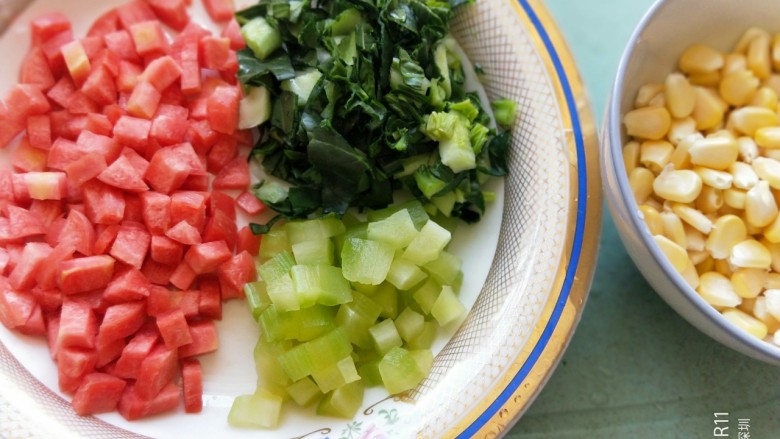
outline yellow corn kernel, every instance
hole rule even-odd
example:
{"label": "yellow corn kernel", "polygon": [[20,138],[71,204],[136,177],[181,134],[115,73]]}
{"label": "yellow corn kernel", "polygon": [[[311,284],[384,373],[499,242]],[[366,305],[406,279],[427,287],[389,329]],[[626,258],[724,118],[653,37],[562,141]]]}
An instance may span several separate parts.
{"label": "yellow corn kernel", "polygon": [[654,235],[654,239],[656,243],[678,273],[682,273],[690,262],[684,248],[662,235]]}
{"label": "yellow corn kernel", "polygon": [[752,165],[753,169],[760,179],[765,181],[773,188],[780,189],[780,161],[771,158],[759,157],[753,161]]}
{"label": "yellow corn kernel", "polygon": [[684,118],[689,116],[693,110],[695,103],[695,94],[693,88],[688,80],[683,74],[677,73],[671,73],[666,77],[664,91],[666,98],[667,108],[673,117],[678,118]]}
{"label": "yellow corn kernel", "polygon": [[749,47],[753,40],[757,37],[769,37],[769,34],[765,30],[758,27],[751,27],[746,30],[742,35],[738,41],[734,48],[734,52],[739,53],[747,54]]}
{"label": "yellow corn kernel", "polygon": [[624,146],[622,151],[623,155],[624,166],[628,175],[639,165],[640,147],[639,143],[635,141],[630,141]]}
{"label": "yellow corn kernel", "polygon": [[630,111],[625,115],[623,121],[626,127],[627,135],[650,140],[658,140],[663,138],[669,130],[671,123],[671,117],[669,113],[665,108],[659,107],[645,107]]}
{"label": "yellow corn kernel", "polygon": [[647,204],[643,204],[639,206],[640,214],[648,228],[651,235],[656,235],[663,234],[663,223],[660,216],[659,211],[655,208]]}
{"label": "yellow corn kernel", "polygon": [[766,297],[760,296],[755,299],[752,312],[753,316],[761,321],[766,324],[770,331],[776,331],[780,329],[780,320],[776,319],[773,315],[768,312],[766,302]]}
{"label": "yellow corn kernel", "polygon": [[711,258],[706,251],[700,251],[688,250],[689,259],[694,266],[698,266],[706,261]]}
{"label": "yellow corn kernel", "polygon": [[678,170],[687,169],[691,168],[689,149],[697,140],[703,138],[702,134],[697,132],[686,137],[676,145],[675,149],[670,158],[670,162],[674,165],[674,168]]}
{"label": "yellow corn kernel", "polygon": [[731,73],[738,71],[747,70],[747,61],[745,55],[740,53],[729,53],[724,56],[724,64],[720,72],[723,77]]}
{"label": "yellow corn kernel", "polygon": [[769,109],[775,111],[777,110],[778,102],[778,95],[772,88],[766,87],[761,87],[755,93],[750,101],[747,105],[753,106],[764,107]]}
{"label": "yellow corn kernel", "polygon": [[780,148],[780,126],[771,126],[769,127],[764,127],[756,130],[755,135],[755,141],[758,146],[765,148],[770,148],[775,149]]}
{"label": "yellow corn kernel", "polygon": [[711,71],[713,72],[693,73],[688,76],[689,82],[693,85],[709,87],[717,87],[721,80],[722,75],[720,71]]}
{"label": "yellow corn kernel", "polygon": [[776,319],[780,320],[780,290],[774,289],[770,290],[766,290],[764,293],[766,309],[769,314]]}
{"label": "yellow corn kernel", "polygon": [[780,289],[780,273],[774,272],[769,272],[768,274],[763,289]]}
{"label": "yellow corn kernel", "polygon": [[772,64],[775,70],[780,70],[780,33],[774,35],[772,39],[771,50],[771,56]]}
{"label": "yellow corn kernel", "polygon": [[723,191],[723,204],[732,208],[741,210],[745,208],[746,193],[744,190],[733,188]]}
{"label": "yellow corn kernel", "polygon": [[718,89],[720,94],[724,101],[734,106],[740,106],[744,105],[751,100],[757,91],[760,85],[760,80],[754,76],[753,72],[749,70],[740,70],[724,75],[719,85]]}
{"label": "yellow corn kernel", "polygon": [[736,162],[739,152],[737,142],[732,138],[718,135],[696,140],[689,149],[692,164],[718,170],[724,170],[729,168],[732,164]]}
{"label": "yellow corn kernel", "polygon": [[694,290],[698,288],[700,282],[699,280],[699,276],[697,272],[696,268],[693,263],[688,263],[681,273],[680,273],[685,281],[690,287],[694,289]]}
{"label": "yellow corn kernel", "polygon": [[629,175],[629,183],[637,203],[640,204],[644,203],[653,192],[653,186],[655,178],[654,174],[648,169],[641,167],[636,167]]}
{"label": "yellow corn kernel", "polygon": [[666,101],[666,97],[664,92],[661,92],[652,98],[649,102],[647,107],[650,108],[666,108],[667,106]]}
{"label": "yellow corn kernel", "polygon": [[731,278],[731,281],[736,293],[743,298],[756,298],[763,290],[769,274],[766,270],[751,268],[741,268],[734,271]]}
{"label": "yellow corn kernel", "polygon": [[634,107],[638,108],[647,106],[653,98],[664,90],[664,86],[662,84],[654,83],[650,83],[641,86],[638,91],[637,95],[634,102]]}
{"label": "yellow corn kernel", "polygon": [[737,327],[751,335],[760,339],[764,339],[767,335],[768,331],[767,326],[761,321],[738,309],[732,309],[723,310],[722,312],[723,317]]}
{"label": "yellow corn kernel", "polygon": [[696,128],[699,130],[707,130],[718,126],[723,121],[725,112],[724,103],[717,92],[713,89],[704,87],[695,86],[694,91],[696,95],[696,103],[693,111],[691,115],[696,122]]}
{"label": "yellow corn kernel", "polygon": [[745,224],[741,218],[735,215],[728,214],[722,216],[715,221],[712,229],[705,243],[705,247],[715,260],[724,260],[729,256],[733,247],[747,238],[747,229]]}
{"label": "yellow corn kernel", "polygon": [[773,90],[780,96],[780,74],[771,74],[770,77],[763,80],[762,85],[763,87],[767,87]]}
{"label": "yellow corn kernel", "polygon": [[748,224],[758,228],[764,227],[770,224],[778,215],[778,207],[767,181],[759,181],[756,185],[747,192],[745,203],[745,218]]}
{"label": "yellow corn kernel", "polygon": [[725,276],[717,272],[710,272],[700,275],[700,283],[697,291],[709,304],[718,307],[735,307],[739,305],[742,300],[735,292],[730,280]]}
{"label": "yellow corn kernel", "polygon": [[640,163],[652,171],[656,174],[660,173],[667,164],[669,163],[674,147],[671,143],[663,140],[658,140],[656,141],[646,141],[641,143],[640,150]]}
{"label": "yellow corn kernel", "polygon": [[735,267],[746,268],[769,269],[772,261],[769,249],[759,242],[753,239],[747,239],[735,245],[732,249],[728,260],[730,264]]}
{"label": "yellow corn kernel", "polygon": [[755,306],[756,298],[743,298],[743,300],[741,304],[736,308],[746,313],[751,315],[753,314],[753,310]]}
{"label": "yellow corn kernel", "polygon": [[733,177],[733,187],[740,189],[748,190],[755,186],[758,182],[759,178],[752,166],[746,163],[740,162],[736,162],[729,167],[729,171]]}
{"label": "yellow corn kernel", "polygon": [[773,222],[768,225],[763,231],[763,235],[766,240],[770,242],[775,244],[780,243],[780,215],[778,215]]}
{"label": "yellow corn kernel", "polygon": [[747,217],[743,210],[741,217],[745,223],[747,229],[747,233],[749,236],[758,235],[763,231],[763,228],[755,225],[747,221]]}
{"label": "yellow corn kernel", "polygon": [[683,221],[692,227],[704,234],[709,234],[713,226],[712,221],[699,211],[694,208],[684,204],[674,203],[671,210]]}
{"label": "yellow corn kernel", "polygon": [[770,76],[772,67],[771,66],[770,48],[771,42],[770,38],[768,34],[764,34],[753,38],[749,45],[748,50],[746,55],[748,68],[759,78],[764,79]]}
{"label": "yellow corn kernel", "polygon": [[733,177],[729,172],[721,171],[701,166],[697,166],[692,169],[700,176],[704,185],[717,189],[725,190],[731,187],[733,182]]}
{"label": "yellow corn kernel", "polygon": [[687,117],[682,119],[674,119],[671,124],[667,137],[672,144],[677,145],[687,137],[697,132],[696,129],[696,121],[691,117]]}
{"label": "yellow corn kernel", "polygon": [[667,165],[664,169],[655,179],[652,183],[653,191],[656,195],[666,200],[684,203],[693,202],[700,194],[702,187],[702,180],[696,173],[690,170],[675,170],[672,165]]}
{"label": "yellow corn kernel", "polygon": [[653,208],[660,212],[664,209],[663,205],[660,201],[656,199],[651,197],[646,200],[643,204]]}
{"label": "yellow corn kernel", "polygon": [[705,244],[706,240],[705,236],[702,232],[691,226],[687,224],[684,224],[684,229],[686,237],[686,249],[689,254],[689,258],[693,259],[691,258],[691,252],[699,252],[707,255],[705,248]]}
{"label": "yellow corn kernel", "polygon": [[774,126],[778,124],[778,119],[777,114],[773,111],[763,107],[748,106],[733,110],[728,120],[738,132],[754,137],[756,131],[761,128],[770,126]]}
{"label": "yellow corn kernel", "polygon": [[663,211],[659,213],[659,218],[663,226],[663,231],[662,235],[678,245],[684,249],[687,247],[687,240],[683,223],[681,219],[674,213],[669,211]]}
{"label": "yellow corn kernel", "polygon": [[708,46],[701,44],[695,44],[685,49],[678,61],[678,66],[682,72],[687,74],[698,73],[704,73],[717,71],[723,67],[724,61],[724,57],[722,53]]}
{"label": "yellow corn kernel", "polygon": [[708,214],[717,212],[724,204],[723,191],[710,186],[703,186],[702,190],[695,202],[695,207],[703,213]]}
{"label": "yellow corn kernel", "polygon": [[728,278],[730,278],[733,273],[732,265],[726,259],[722,260],[718,259],[720,260],[715,260],[715,272],[719,273]]}
{"label": "yellow corn kernel", "polygon": [[757,157],[759,156],[759,149],[757,145],[754,140],[750,137],[746,136],[742,136],[737,139],[737,143],[739,151],[739,156],[741,160],[749,164]]}

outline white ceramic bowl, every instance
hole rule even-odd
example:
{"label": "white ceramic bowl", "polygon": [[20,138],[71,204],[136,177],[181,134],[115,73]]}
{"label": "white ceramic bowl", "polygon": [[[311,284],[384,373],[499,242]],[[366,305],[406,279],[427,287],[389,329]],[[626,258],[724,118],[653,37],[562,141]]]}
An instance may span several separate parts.
{"label": "white ceramic bowl", "polygon": [[650,284],[666,302],[693,325],[714,339],[736,350],[759,360],[780,365],[780,347],[758,339],[737,328],[706,302],[679,275],[656,245],[639,212],[631,191],[623,163],[622,148],[628,138],[621,122],[623,114],[632,109],[633,101],[640,86],[650,82],[662,82],[666,75],[675,69],[677,59],[685,48],[695,43],[703,43],[722,50],[732,47],[747,28],[755,25],[773,33],[780,31],[780,8],[775,0],[658,0],[647,13],[637,27],[628,43],[621,59],[606,112],[602,134],[602,168],[605,196],[618,231],[631,257]]}

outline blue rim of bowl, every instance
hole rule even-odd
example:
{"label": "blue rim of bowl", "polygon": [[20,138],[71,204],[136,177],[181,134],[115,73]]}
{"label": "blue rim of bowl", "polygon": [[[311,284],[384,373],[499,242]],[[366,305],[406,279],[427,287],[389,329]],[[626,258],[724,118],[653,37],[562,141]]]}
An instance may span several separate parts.
{"label": "blue rim of bowl", "polygon": [[[472,437],[502,408],[524,381],[541,356],[557,326],[568,299],[579,265],[583,244],[586,215],[588,205],[587,200],[588,181],[586,166],[577,166],[577,211],[574,238],[564,282],[549,320],[536,344],[525,362],[500,394],[457,438],[460,439]],[[527,0],[516,0],[526,13],[543,43],[554,66],[568,106],[576,145],[577,163],[586,164],[585,145],[581,124],[573,91],[567,74],[557,50],[539,17]]]}
{"label": "blue rim of bowl", "polygon": [[[780,360],[780,348],[750,335],[727,320],[698,294],[693,289],[674,268],[652,238],[643,219],[639,216],[637,208],[628,208],[628,213],[634,229],[638,231],[642,241],[664,272],[687,300],[701,312],[709,321],[725,331],[729,336],[766,357]],[[644,15],[630,37],[621,57],[609,100],[606,135],[610,138],[610,155],[621,160],[612,160],[613,170],[617,180],[621,198],[630,206],[637,206],[623,166],[620,104],[625,73],[631,55],[642,34],[661,9],[666,6],[666,0],[657,0]]]}

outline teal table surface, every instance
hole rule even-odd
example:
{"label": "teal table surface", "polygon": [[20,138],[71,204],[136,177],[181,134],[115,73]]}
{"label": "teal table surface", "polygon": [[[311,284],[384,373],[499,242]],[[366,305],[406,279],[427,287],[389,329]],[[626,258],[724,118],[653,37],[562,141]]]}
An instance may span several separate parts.
{"label": "teal table surface", "polygon": [[[714,438],[714,427],[730,427],[722,432],[733,438],[780,438],[780,369],[751,359],[722,346],[701,333],[681,318],[657,296],[630,260],[605,206],[600,249],[594,281],[580,324],[560,364],[532,406],[508,434],[507,438]],[[546,4],[571,50],[584,80],[599,127],[620,57],[631,32],[653,2],[649,0],[546,0]],[[738,430],[741,420],[746,420],[750,430]]]}

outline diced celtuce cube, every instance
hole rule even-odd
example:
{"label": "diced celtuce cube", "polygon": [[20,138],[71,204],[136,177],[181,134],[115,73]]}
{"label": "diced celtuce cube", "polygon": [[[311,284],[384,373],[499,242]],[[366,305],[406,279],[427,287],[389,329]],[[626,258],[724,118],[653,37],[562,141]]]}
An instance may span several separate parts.
{"label": "diced celtuce cube", "polygon": [[345,232],[345,228],[344,224],[339,219],[331,217],[326,217],[318,219],[296,222],[287,223],[285,227],[289,243],[293,245],[304,241],[330,238]]}
{"label": "diced celtuce cube", "polygon": [[380,242],[357,238],[348,238],[345,242],[341,253],[342,267],[342,271],[345,278],[352,282],[359,282],[364,284],[375,285],[379,284],[385,280],[394,256],[394,251],[392,247],[387,244]]}
{"label": "diced celtuce cube", "polygon": [[327,238],[304,241],[292,245],[292,251],[297,264],[321,264],[332,265],[334,262],[334,245],[332,240]]}
{"label": "diced celtuce cube", "polygon": [[398,292],[396,288],[390,284],[385,282],[379,285],[377,290],[371,297],[373,301],[381,307],[381,311],[380,316],[386,318],[393,318],[397,317],[399,304]]}
{"label": "diced celtuce cube", "polygon": [[434,279],[429,279],[425,283],[414,292],[412,296],[415,301],[420,307],[420,308],[425,314],[429,314],[437,300],[442,288]]}
{"label": "diced celtuce cube", "polygon": [[461,319],[465,314],[465,308],[455,295],[451,287],[447,286],[443,286],[439,295],[431,310],[431,315],[438,321],[441,326],[445,326]]}
{"label": "diced celtuce cube", "polygon": [[263,236],[260,247],[259,256],[263,258],[270,258],[281,252],[290,252],[291,249],[287,234],[284,228],[275,228]]}
{"label": "diced celtuce cube", "polygon": [[408,210],[403,209],[381,220],[368,223],[367,230],[368,239],[384,242],[392,246],[395,249],[405,248],[419,233],[414,224]]}
{"label": "diced celtuce cube", "polygon": [[294,265],[291,270],[292,284],[301,307],[311,306],[317,303],[331,306],[349,302],[352,297],[351,290],[348,282],[344,277],[340,268],[328,265]]}
{"label": "diced celtuce cube", "polygon": [[281,311],[290,311],[300,309],[300,302],[296,293],[291,276],[287,273],[277,278],[273,278],[271,281],[267,282],[267,289],[268,295],[272,303]]}
{"label": "diced celtuce cube", "polygon": [[424,378],[425,374],[420,369],[415,358],[411,355],[409,351],[400,347],[394,347],[388,353],[384,355],[378,366],[381,378],[384,385],[391,394],[397,394],[410,389],[417,385]]}
{"label": "diced celtuce cube", "polygon": [[427,274],[421,270],[418,266],[402,258],[396,258],[391,265],[387,275],[386,280],[400,290],[409,290],[427,278]]}
{"label": "diced celtuce cube", "polygon": [[395,325],[399,334],[404,341],[408,342],[422,333],[425,321],[424,316],[416,312],[410,308],[406,308],[395,320]]}
{"label": "diced celtuce cube", "polygon": [[267,291],[266,284],[261,281],[256,281],[245,284],[243,289],[244,291],[247,303],[254,318],[257,319],[260,315],[271,303],[271,301]]}
{"label": "diced celtuce cube", "polygon": [[251,428],[275,428],[278,424],[280,416],[283,398],[268,391],[261,388],[251,395],[239,395],[234,401],[228,416],[228,420],[230,425],[238,427]]}
{"label": "diced celtuce cube", "polygon": [[317,414],[337,417],[349,419],[354,417],[363,402],[364,388],[362,381],[358,380],[340,387],[327,394],[321,401],[316,410]]}
{"label": "diced celtuce cube", "polygon": [[311,374],[315,366],[315,359],[309,354],[306,343],[294,347],[286,351],[277,357],[281,368],[290,380],[297,381]]}
{"label": "diced celtuce cube", "polygon": [[430,349],[436,337],[438,330],[437,324],[431,321],[424,322],[422,331],[414,338],[408,341],[407,345],[411,349]]}
{"label": "diced celtuce cube", "polygon": [[259,339],[255,347],[253,354],[258,376],[258,383],[263,384],[281,386],[285,386],[291,384],[290,380],[278,361],[278,357],[286,351],[289,347],[289,342],[271,343]]}
{"label": "diced celtuce cube", "polygon": [[290,253],[284,252],[274,253],[271,259],[262,264],[259,268],[258,273],[261,279],[267,283],[275,280],[289,273],[292,267],[295,263],[294,259]]}
{"label": "diced celtuce cube", "polygon": [[419,349],[417,350],[411,350],[410,353],[415,360],[419,369],[424,375],[428,374],[432,366],[433,360],[433,355],[430,349]]}
{"label": "diced celtuce cube", "polygon": [[322,393],[326,393],[344,385],[361,379],[358,374],[353,360],[351,356],[347,355],[346,357],[333,364],[321,369],[315,369],[312,373],[312,377]]}
{"label": "diced celtuce cube", "polygon": [[316,384],[308,376],[286,387],[286,391],[290,396],[298,405],[303,407],[308,406],[320,399],[323,395]]}
{"label": "diced celtuce cube", "polygon": [[402,347],[403,342],[392,319],[386,319],[368,329],[371,336],[376,352],[381,355],[386,354],[391,349],[395,347]]}
{"label": "diced celtuce cube", "polygon": [[404,252],[403,258],[408,260],[418,265],[423,265],[436,259],[449,242],[451,238],[451,233],[433,221],[428,221],[420,232],[410,243]]}

